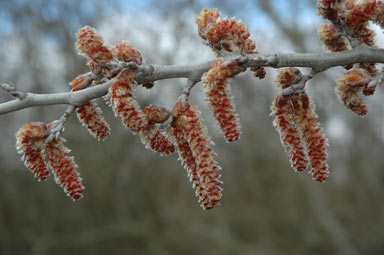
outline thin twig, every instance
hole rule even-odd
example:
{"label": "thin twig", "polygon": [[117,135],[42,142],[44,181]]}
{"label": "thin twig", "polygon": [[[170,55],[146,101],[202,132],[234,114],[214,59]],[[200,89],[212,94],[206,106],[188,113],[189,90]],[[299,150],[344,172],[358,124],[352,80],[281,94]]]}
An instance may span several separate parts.
{"label": "thin twig", "polygon": [[64,132],[65,124],[76,108],[74,105],[69,105],[64,113],[61,117],[60,119],[52,121],[49,125],[49,136],[47,137],[45,142],[48,143],[54,140],[57,140],[61,134],[62,133]]}
{"label": "thin twig", "polygon": [[292,94],[296,92],[304,89],[308,81],[312,79],[315,75],[322,72],[314,69],[312,69],[308,74],[303,76],[298,83],[286,88],[282,91],[282,95],[287,96]]}
{"label": "thin twig", "polygon": [[16,97],[20,99],[21,100],[22,100],[26,97],[26,93],[18,91],[17,91],[16,87],[12,84],[11,85],[7,84],[3,83],[5,84],[0,84],[0,88],[1,88],[9,93],[14,97]]}
{"label": "thin twig", "polygon": [[188,98],[189,96],[191,91],[194,86],[198,81],[190,79],[188,79],[187,86],[185,86],[185,88],[183,90],[183,94],[185,94]]}

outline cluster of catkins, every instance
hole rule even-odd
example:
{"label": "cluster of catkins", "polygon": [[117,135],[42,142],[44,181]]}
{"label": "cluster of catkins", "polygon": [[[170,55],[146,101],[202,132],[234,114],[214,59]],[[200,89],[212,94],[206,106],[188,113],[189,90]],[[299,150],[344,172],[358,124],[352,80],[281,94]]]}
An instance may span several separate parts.
{"label": "cluster of catkins", "polygon": [[[350,0],[318,0],[318,13],[325,19],[329,20],[330,24],[324,24],[320,25],[318,32],[325,49],[334,52],[345,51],[360,45],[366,45],[372,47],[376,47],[374,40],[375,33],[369,27],[369,21],[373,22],[384,28],[384,2],[375,0],[362,0],[358,1]],[[360,63],[360,64],[344,66],[347,70],[352,69],[337,79],[336,94],[345,107],[353,111],[356,115],[363,116],[367,114],[367,107],[360,95],[368,96],[374,94],[376,88],[377,82],[375,82],[375,78],[379,73],[375,63]]]}
{"label": "cluster of catkins", "polygon": [[82,197],[83,187],[81,183],[81,179],[77,172],[77,166],[73,158],[67,155],[70,151],[64,144],[65,140],[60,137],[47,143],[46,140],[49,135],[49,131],[53,123],[46,124],[41,122],[29,122],[16,133],[17,142],[16,147],[19,153],[23,155],[22,158],[26,165],[40,181],[47,179],[49,174],[48,167],[54,175],[56,183],[62,186],[65,191],[72,199],[76,200]]}
{"label": "cluster of catkins", "polygon": [[[177,150],[201,204],[204,209],[210,209],[219,204],[222,196],[222,190],[219,172],[220,168],[214,158],[216,154],[212,149],[212,143],[206,132],[206,128],[201,121],[198,109],[188,103],[188,93],[184,93],[179,97],[171,111],[161,106],[151,105],[141,109],[134,96],[135,88],[140,85],[150,89],[155,83],[137,84],[136,74],[143,61],[141,53],[125,40],[114,46],[105,46],[102,38],[94,28],[86,26],[78,30],[76,46],[80,54],[87,59],[90,72],[80,75],[70,82],[73,91],[77,91],[109,81],[113,83],[108,92],[106,98],[114,113],[132,133],[139,136],[145,147],[164,155],[169,155]],[[257,54],[256,45],[243,23],[234,19],[222,18],[216,9],[204,9],[196,20],[199,34],[206,44],[210,46],[218,58],[208,71],[201,76],[206,97],[215,118],[227,142],[233,142],[240,138],[239,118],[231,94],[230,80],[248,69],[242,65],[241,58],[233,57],[249,54]],[[293,168],[297,171],[304,171],[310,165],[313,178],[321,182],[325,180],[329,174],[326,159],[327,140],[317,122],[313,104],[304,89],[284,94],[284,90],[304,81],[301,72],[295,67],[279,69],[276,82],[283,91],[275,97],[272,107],[273,123],[280,135],[281,141],[289,156]],[[55,121],[48,124],[37,122],[29,122],[17,132],[17,148],[27,166],[40,181],[46,179],[49,173],[47,166],[55,175],[55,179],[74,200],[79,199],[82,195],[83,188],[73,158],[66,155],[70,152],[63,144],[65,140],[55,134],[53,139],[47,139],[55,125]],[[384,17],[383,2],[371,0],[357,1],[321,0],[318,3],[318,12],[332,23],[319,26],[319,35],[326,49],[334,52],[347,50],[355,45],[351,40],[374,47],[373,33],[368,27],[368,21],[373,21],[384,27]],[[359,115],[366,115],[367,109],[359,94],[370,95],[374,93],[376,85],[373,81],[378,72],[374,63],[363,63],[356,66],[344,66],[348,69],[355,68],[338,79],[337,94],[346,107]],[[88,130],[91,135],[100,140],[105,140],[110,133],[110,128],[103,118],[101,109],[97,105],[95,100],[91,100],[76,109],[78,119]],[[256,78],[263,79],[266,74],[263,67],[250,68]]]}
{"label": "cluster of catkins", "polygon": [[[316,115],[314,111],[314,105],[309,98],[305,90],[300,90],[288,95],[281,93],[276,96],[272,106],[272,114],[274,117],[273,123],[281,138],[281,142],[290,158],[291,166],[297,171],[302,171],[307,169],[308,160],[311,167],[310,171],[313,177],[316,181],[323,182],[328,176],[328,166],[326,162],[327,156],[326,150],[327,140],[324,136],[324,132],[316,120]],[[280,89],[286,89],[302,81],[302,75],[299,69],[291,67],[279,69],[276,81]]]}
{"label": "cluster of catkins", "polygon": [[[76,34],[77,38],[76,46],[79,52],[88,59],[88,64],[91,72],[80,75],[70,82],[73,91],[78,91],[105,81],[113,79],[114,84],[110,87],[107,97],[116,116],[120,118],[125,126],[131,130],[133,134],[138,134],[146,147],[165,155],[172,154],[175,150],[173,143],[164,135],[160,131],[158,124],[167,119],[170,114],[165,108],[158,106],[149,106],[141,110],[134,97],[134,90],[137,85],[135,79],[135,71],[128,68],[116,68],[120,62],[142,64],[142,58],[139,52],[126,41],[119,42],[115,47],[105,46],[102,38],[94,28],[87,26],[80,29]],[[47,125],[39,122],[29,122],[17,132],[17,149],[22,156],[26,166],[41,180],[47,179],[48,171],[44,159],[48,160],[48,166],[55,174],[57,183],[63,186],[66,193],[75,200],[80,199],[83,188],[80,181],[73,158],[66,155],[70,151],[63,145],[64,139],[59,137],[48,143],[46,139],[49,135],[54,122]],[[80,121],[88,130],[90,134],[99,140],[105,140],[110,133],[110,128],[102,116],[102,111],[97,105],[95,100],[90,100],[75,110]],[[154,84],[143,84],[148,88]]]}
{"label": "cluster of catkins", "polygon": [[[245,54],[254,54],[258,53],[254,40],[250,38],[250,34],[241,21],[236,21],[232,19],[221,18],[220,13],[215,9],[204,9],[200,14],[196,20],[199,34],[204,41],[210,46],[219,59],[212,65],[211,69],[202,76],[205,94],[215,118],[218,122],[220,128],[227,142],[237,141],[240,137],[240,129],[239,120],[231,94],[231,89],[229,80],[247,69],[243,67],[239,62],[234,59],[225,59],[226,56]],[[263,79],[266,74],[264,68],[250,68],[256,78]]]}

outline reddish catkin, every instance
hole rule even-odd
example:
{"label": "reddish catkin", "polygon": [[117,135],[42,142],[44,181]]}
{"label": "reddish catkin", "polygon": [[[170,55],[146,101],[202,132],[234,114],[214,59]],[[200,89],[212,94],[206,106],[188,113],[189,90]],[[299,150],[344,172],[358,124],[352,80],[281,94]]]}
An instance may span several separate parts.
{"label": "reddish catkin", "polygon": [[186,96],[183,95],[179,98],[174,107],[172,113],[176,119],[173,123],[173,127],[182,130],[185,140],[187,140],[193,156],[195,160],[197,168],[197,172],[200,182],[206,193],[206,197],[201,202],[202,207],[207,210],[211,209],[216,205],[220,203],[222,192],[219,170],[220,168],[214,158],[215,154],[211,148],[212,143],[206,132],[206,128],[199,119],[200,112],[193,106],[189,105]]}
{"label": "reddish catkin", "polygon": [[356,69],[348,72],[337,79],[337,86],[335,87],[335,91],[339,99],[344,105],[347,108],[353,111],[356,115],[363,116],[367,114],[367,107],[365,103],[359,96],[359,95],[368,85],[371,79],[369,72],[364,69]]}
{"label": "reddish catkin", "polygon": [[277,70],[278,72],[277,77],[275,81],[277,84],[279,88],[284,89],[290,87],[290,86],[298,83],[302,79],[302,75],[299,69],[292,67],[288,67],[290,68],[281,68]]}
{"label": "reddish catkin", "polygon": [[43,158],[42,151],[45,146],[44,140],[48,135],[48,130],[46,124],[41,122],[27,122],[16,134],[16,148],[19,154],[22,154],[22,159],[26,167],[40,180],[45,180],[49,174],[49,172]]}
{"label": "reddish catkin", "polygon": [[[377,8],[376,0],[363,0],[365,1],[360,1],[355,4],[349,9],[345,12],[345,24],[348,34],[354,37],[360,42],[365,44],[371,47],[377,47],[374,40],[375,34],[373,30],[369,28],[369,21],[375,17],[375,13]],[[376,76],[378,73],[375,63],[360,63],[359,67],[367,70],[372,76]],[[370,95],[374,93],[374,89],[364,92],[365,95]]]}
{"label": "reddish catkin", "polygon": [[[319,37],[323,44],[324,49],[328,50],[332,52],[336,52],[345,51],[349,49],[348,44],[346,39],[343,35],[338,29],[336,25],[332,24],[322,24],[319,26],[318,33]],[[344,68],[348,70],[352,68],[354,66],[352,65],[345,65]]]}
{"label": "reddish catkin", "polygon": [[[248,30],[241,21],[235,21],[232,17],[232,19],[221,18],[220,13],[215,9],[203,9],[196,20],[198,27],[199,34],[203,39],[207,41],[216,55],[218,57],[222,55],[222,50],[227,52],[251,54],[257,54],[256,45],[254,40],[250,38],[250,34]],[[265,69],[261,67],[251,68],[256,78],[263,79],[266,74]]]}
{"label": "reddish catkin", "polygon": [[202,76],[202,80],[205,85],[204,88],[205,94],[215,118],[217,120],[221,130],[227,142],[237,141],[240,137],[240,125],[238,115],[235,109],[235,105],[232,99],[231,90],[228,79],[234,77],[241,72],[245,70],[242,66],[238,65],[235,60],[226,60],[220,59],[214,63],[209,71]]}
{"label": "reddish catkin", "polygon": [[277,95],[274,102],[272,106],[272,111],[271,115],[275,116],[273,123],[280,136],[281,142],[287,153],[290,159],[291,165],[296,171],[302,171],[307,169],[307,162],[305,153],[304,148],[302,144],[300,134],[295,119],[293,112],[293,107],[289,97],[285,97],[281,95]]}
{"label": "reddish catkin", "polygon": [[115,50],[116,58],[121,61],[126,62],[133,62],[138,64],[142,64],[142,57],[139,51],[134,48],[128,41],[121,41],[116,45]]}
{"label": "reddish catkin", "polygon": [[195,158],[193,155],[192,151],[188,142],[186,139],[182,130],[176,127],[170,127],[169,134],[175,138],[178,150],[179,158],[187,172],[187,174],[192,184],[193,189],[195,189],[195,195],[199,198],[198,202],[202,204],[209,200],[207,196],[207,193],[201,183],[198,172]]}
{"label": "reddish catkin", "polygon": [[64,144],[65,140],[60,137],[56,140],[54,140],[46,145],[45,150],[45,156],[47,157],[48,165],[51,169],[55,176],[56,183],[63,187],[64,191],[74,200],[78,200],[82,197],[82,193],[84,188],[81,183],[81,179],[77,171],[77,166],[74,160],[74,158],[67,155],[70,151]]}
{"label": "reddish catkin", "polygon": [[[110,132],[110,128],[108,123],[107,123],[102,115],[102,111],[100,107],[98,107],[95,100],[91,100],[76,109],[77,116],[82,125],[87,128],[87,129],[91,135],[99,140],[105,140]],[[70,82],[70,84],[73,88],[72,87],[72,91],[77,91],[85,88],[91,85],[94,77],[90,74],[84,74],[80,75]]]}
{"label": "reddish catkin", "polygon": [[164,107],[158,106],[147,106],[143,111],[146,116],[148,121],[148,125],[144,129],[140,131],[140,136],[141,140],[146,147],[160,153],[160,154],[165,156],[174,153],[175,148],[172,142],[165,136],[161,133],[159,127],[156,123],[161,123],[168,119],[170,114]]}
{"label": "reddish catkin", "polygon": [[76,34],[77,39],[76,43],[76,47],[81,54],[86,57],[98,63],[103,64],[108,63],[112,58],[112,54],[108,48],[103,45],[104,41],[98,32],[93,28],[89,26],[85,26],[78,30]]}
{"label": "reddish catkin", "polygon": [[377,1],[376,4],[375,10],[373,16],[372,14],[371,20],[376,23],[384,29],[384,2],[380,1]]}
{"label": "reddish catkin", "polygon": [[148,124],[147,119],[145,115],[140,108],[134,97],[134,91],[136,84],[134,72],[128,69],[125,69],[119,73],[119,75],[115,77],[115,81],[116,80],[109,90],[108,97],[110,100],[110,104],[116,116],[120,118],[125,126],[131,130],[133,134],[135,134],[144,129]]}
{"label": "reddish catkin", "polygon": [[94,137],[99,140],[105,140],[110,133],[110,128],[108,123],[107,123],[102,115],[102,111],[100,107],[97,106],[95,100],[91,100],[76,109],[77,117],[84,127],[86,127],[90,134]]}
{"label": "reddish catkin", "polygon": [[[315,180],[321,182],[325,180],[328,176],[328,166],[326,163],[327,155],[326,150],[327,142],[322,130],[316,120],[316,115],[314,111],[314,106],[310,101],[305,90],[288,95],[278,95],[275,100],[272,106],[272,113],[275,117],[273,122],[280,136],[281,141],[291,161],[292,167],[296,170],[301,171],[307,168],[307,160],[310,162],[312,175]],[[300,82],[303,77],[299,69],[291,67],[289,68],[283,68],[278,70],[278,75],[276,81],[279,87],[284,89]]]}
{"label": "reddish catkin", "polygon": [[344,51],[348,50],[348,45],[345,37],[338,31],[337,27],[333,24],[321,24],[319,27],[318,32],[320,39],[322,42],[325,49],[334,52]]}
{"label": "reddish catkin", "polygon": [[300,129],[306,147],[306,151],[308,156],[311,167],[311,172],[313,177],[316,181],[323,182],[329,175],[328,166],[326,162],[327,156],[326,147],[328,146],[328,142],[324,135],[323,129],[319,127],[319,124],[316,120],[317,116],[314,110],[314,104],[310,100],[305,91],[295,94],[291,98],[292,104],[294,108],[296,122]]}

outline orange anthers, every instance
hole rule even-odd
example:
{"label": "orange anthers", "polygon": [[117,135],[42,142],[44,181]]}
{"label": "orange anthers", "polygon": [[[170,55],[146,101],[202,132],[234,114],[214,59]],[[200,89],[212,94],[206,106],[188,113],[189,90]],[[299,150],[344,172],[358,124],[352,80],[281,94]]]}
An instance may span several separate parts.
{"label": "orange anthers", "polygon": [[333,24],[321,24],[318,30],[319,37],[322,42],[325,49],[334,52],[344,51],[348,50],[348,44],[345,37],[338,31],[337,27]]}
{"label": "orange anthers", "polygon": [[102,111],[100,107],[98,107],[95,100],[91,100],[76,109],[77,116],[80,122],[86,127],[90,134],[99,140],[105,140],[110,132],[110,128],[108,124],[102,115]]}
{"label": "orange anthers", "polygon": [[81,183],[81,179],[77,171],[77,166],[74,160],[74,158],[67,155],[70,151],[64,144],[65,140],[61,137],[45,145],[45,154],[47,158],[48,164],[55,176],[56,183],[63,187],[64,191],[74,200],[78,200],[82,197],[82,193],[84,188]]}
{"label": "orange anthers", "polygon": [[225,138],[228,142],[237,141],[240,137],[240,125],[238,115],[235,109],[235,105],[232,99],[229,82],[228,79],[234,77],[245,69],[234,60],[226,60],[220,59],[212,65],[211,69],[202,76],[202,81],[206,84],[204,88],[207,100],[209,101],[210,106],[215,118],[216,119]]}
{"label": "orange anthers", "polygon": [[176,120],[172,123],[172,127],[181,131],[184,136],[184,138],[188,143],[190,149],[195,160],[197,172],[202,188],[204,189],[205,195],[203,199],[200,197],[201,206],[205,209],[212,209],[215,205],[220,203],[222,192],[220,177],[218,172],[220,168],[214,159],[215,154],[211,147],[212,143],[210,139],[206,134],[206,128],[199,119],[200,112],[193,106],[190,106],[186,100],[185,96],[181,96],[175,105],[172,113],[176,113]]}
{"label": "orange anthers", "polygon": [[78,30],[76,34],[77,39],[76,46],[80,53],[84,56],[93,60],[98,63],[105,63],[109,62],[113,58],[112,54],[109,49],[105,46],[103,46],[104,41],[98,32],[93,28],[89,26],[85,26]]}
{"label": "orange anthers", "polygon": [[148,125],[144,129],[140,130],[140,136],[141,140],[146,147],[160,153],[162,155],[168,155],[172,154],[175,150],[174,144],[165,136],[161,133],[159,127],[156,123],[161,123],[167,120],[170,115],[166,108],[159,106],[148,106],[143,111],[148,121]]}
{"label": "orange anthers", "polygon": [[[202,11],[196,20],[198,27],[199,34],[203,39],[207,41],[217,57],[221,56],[223,50],[227,52],[251,54],[257,54],[256,45],[253,39],[249,38],[250,34],[248,30],[241,21],[236,21],[233,19],[222,19],[217,9],[204,9]],[[254,76],[260,79],[264,78],[266,74],[264,67],[258,67],[250,70],[254,72]]]}
{"label": "orange anthers", "polygon": [[288,68],[282,68],[278,69],[278,72],[277,77],[275,81],[278,85],[278,87],[284,89],[289,87],[293,85],[298,83],[302,79],[302,75],[299,69],[298,69],[294,67],[290,67]]}
{"label": "orange anthers", "polygon": [[134,48],[128,41],[120,41],[116,46],[116,56],[118,60],[126,62],[134,62],[138,64],[141,64],[142,62],[142,57],[139,51]]}
{"label": "orange anthers", "polygon": [[22,154],[22,159],[26,167],[40,180],[45,180],[49,174],[49,172],[44,161],[42,151],[44,148],[44,140],[48,135],[48,131],[47,127],[45,123],[39,122],[28,122],[25,126],[18,130],[16,134],[16,148],[19,154]]}
{"label": "orange anthers", "polygon": [[121,72],[115,77],[116,81],[109,89],[108,97],[110,100],[110,104],[116,116],[120,118],[125,126],[129,128],[133,134],[135,134],[144,129],[148,125],[147,119],[145,115],[140,108],[134,97],[134,91],[136,84],[134,72],[128,69],[126,69]]}
{"label": "orange anthers", "polygon": [[350,71],[343,75],[337,79],[337,85],[335,88],[336,93],[339,99],[344,105],[347,108],[351,110],[356,114],[360,116],[363,116],[367,114],[367,107],[365,103],[358,95],[366,89],[369,90],[367,87],[371,80],[371,76],[367,70],[363,69],[356,69],[351,71]]}

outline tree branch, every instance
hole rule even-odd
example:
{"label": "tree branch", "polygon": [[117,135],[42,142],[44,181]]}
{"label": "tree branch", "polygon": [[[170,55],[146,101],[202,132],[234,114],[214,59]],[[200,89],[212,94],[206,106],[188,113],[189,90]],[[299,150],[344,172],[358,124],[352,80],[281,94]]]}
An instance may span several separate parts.
{"label": "tree branch", "polygon": [[[332,67],[358,63],[384,63],[384,49],[371,48],[365,45],[361,45],[349,51],[330,53],[287,53],[265,54],[259,54],[235,57],[235,59],[245,67],[271,67],[275,68],[288,67],[310,67],[315,73],[324,71]],[[23,97],[0,104],[0,115],[20,110],[26,108],[37,106],[61,104],[67,104],[75,106],[81,106],[88,100],[101,97],[107,94],[109,88],[114,82],[114,78],[102,84],[75,92],[47,94],[22,93]],[[168,66],[158,65],[142,65],[138,70],[136,77],[136,81],[140,84],[147,83],[159,80],[173,78],[187,78],[195,82],[200,81],[202,75],[209,70],[215,60],[199,64],[191,65],[172,65]]]}

